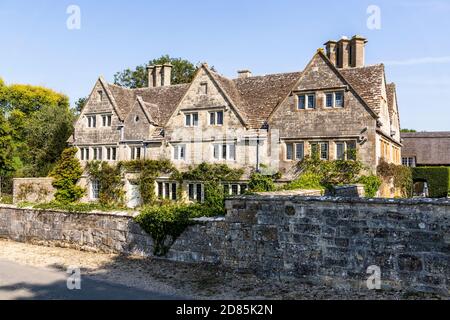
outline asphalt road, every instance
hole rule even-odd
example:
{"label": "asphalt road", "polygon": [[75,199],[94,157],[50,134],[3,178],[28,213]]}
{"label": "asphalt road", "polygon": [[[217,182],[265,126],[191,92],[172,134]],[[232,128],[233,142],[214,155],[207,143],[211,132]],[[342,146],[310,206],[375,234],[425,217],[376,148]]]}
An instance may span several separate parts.
{"label": "asphalt road", "polygon": [[182,298],[161,293],[141,290],[95,280],[81,277],[81,290],[69,290],[67,284],[67,280],[70,275],[62,271],[36,268],[22,265],[0,259],[0,300],[176,300]]}

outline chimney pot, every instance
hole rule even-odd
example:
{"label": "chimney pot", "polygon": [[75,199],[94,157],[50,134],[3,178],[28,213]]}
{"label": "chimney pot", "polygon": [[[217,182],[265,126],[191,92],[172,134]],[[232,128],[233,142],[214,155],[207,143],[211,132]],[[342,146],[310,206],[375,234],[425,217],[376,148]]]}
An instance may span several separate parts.
{"label": "chimney pot", "polygon": [[162,86],[169,86],[171,85],[171,81],[173,65],[169,63],[167,63],[162,66]]}
{"label": "chimney pot", "polygon": [[332,40],[330,40],[324,44],[326,49],[326,54],[329,59],[332,63],[332,64],[336,66],[337,64],[337,42]]}
{"label": "chimney pot", "polygon": [[238,77],[239,79],[243,79],[247,78],[252,77],[252,72],[249,70],[241,70],[239,71],[238,72]]}
{"label": "chimney pot", "polygon": [[356,35],[352,37],[350,45],[351,45],[351,55],[352,53],[351,62],[351,67],[361,67],[365,65],[365,46],[368,41],[367,40],[367,39],[361,36],[357,35]]}

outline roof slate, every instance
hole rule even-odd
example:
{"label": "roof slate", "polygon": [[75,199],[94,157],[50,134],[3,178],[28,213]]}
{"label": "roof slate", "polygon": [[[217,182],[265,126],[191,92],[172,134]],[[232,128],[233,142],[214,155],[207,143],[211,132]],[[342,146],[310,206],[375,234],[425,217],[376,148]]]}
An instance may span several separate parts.
{"label": "roof slate", "polygon": [[[283,100],[288,95],[302,75],[302,72],[285,73],[234,79],[229,79],[212,71],[208,70],[228,97],[245,123],[251,128],[258,129],[262,127],[269,117],[271,113]],[[108,86],[116,102],[120,118],[124,119],[131,109],[138,96],[145,102],[145,108],[157,125],[164,127],[167,123],[183,97],[189,89],[190,84],[185,84],[151,88],[128,89],[110,83]],[[342,69],[338,70],[365,101],[376,113],[380,112],[382,89],[384,74],[384,66],[380,64],[365,67]],[[388,87],[388,95],[391,91],[391,100],[393,87]]]}
{"label": "roof slate", "polygon": [[403,140],[402,157],[416,157],[416,161],[418,165],[445,165],[450,166],[450,132],[419,132],[415,133],[401,133],[401,137]]}

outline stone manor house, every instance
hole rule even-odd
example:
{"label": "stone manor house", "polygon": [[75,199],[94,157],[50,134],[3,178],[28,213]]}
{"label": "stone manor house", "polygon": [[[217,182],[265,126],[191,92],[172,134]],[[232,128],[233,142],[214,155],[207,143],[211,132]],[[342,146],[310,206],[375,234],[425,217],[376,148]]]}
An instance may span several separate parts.
{"label": "stone manor house", "polygon": [[[381,158],[401,165],[400,127],[395,85],[387,82],[383,64],[365,65],[365,49],[367,40],[358,35],[350,39],[344,38],[338,41],[327,41],[324,48],[317,51],[303,71],[255,76],[249,71],[239,71],[236,79],[229,79],[211,70],[206,63],[199,67],[191,83],[171,85],[172,65],[148,66],[149,82],[146,88],[130,89],[107,83],[102,77],[98,79],[76,124],[74,133],[69,142],[79,149],[78,156],[83,165],[90,161],[98,160],[112,162],[140,159],[170,159],[180,171],[201,162],[224,163],[234,168],[243,167],[246,173],[241,180],[225,186],[230,194],[238,194],[244,191],[250,172],[256,169],[267,168],[282,172],[284,181],[295,179],[297,162],[316,150],[324,160],[344,159],[353,153],[346,151],[356,149],[358,156],[371,170],[375,170]],[[203,194],[202,183],[187,182],[180,186],[162,175],[155,185],[155,191],[161,198],[177,198],[177,189],[182,188],[185,197],[193,201],[201,201]],[[127,204],[132,207],[139,204],[139,189],[135,176],[126,175]],[[98,182],[89,180],[86,174],[81,183],[88,188],[86,202],[98,198]]]}

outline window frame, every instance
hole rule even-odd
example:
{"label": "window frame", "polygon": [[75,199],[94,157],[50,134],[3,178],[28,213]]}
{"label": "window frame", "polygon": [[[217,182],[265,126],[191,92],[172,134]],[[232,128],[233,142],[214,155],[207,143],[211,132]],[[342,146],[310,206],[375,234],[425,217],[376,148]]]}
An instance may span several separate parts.
{"label": "window frame", "polygon": [[[313,150],[314,146],[317,146],[319,154],[319,159],[322,160],[326,161],[330,160],[330,143],[326,141],[319,141],[317,142],[313,141],[315,142],[310,142],[310,155],[312,158],[313,154]],[[327,153],[327,158],[322,157],[323,149],[322,149],[325,144],[327,147],[326,151]]]}
{"label": "window frame", "polygon": [[[345,104],[345,91],[341,90],[336,90],[338,91],[329,91],[325,92],[324,107],[327,109],[340,109],[344,108]],[[338,105],[337,102],[337,95],[340,94],[342,98],[342,105]],[[328,104],[328,98],[331,94],[331,100],[332,104],[330,107]]]}
{"label": "window frame", "polygon": [[[223,126],[224,124],[224,111],[211,111],[207,114],[209,114],[209,126]],[[221,119],[221,121],[219,121],[219,117]],[[218,116],[221,114],[221,117]]]}
{"label": "window frame", "polygon": [[[317,94],[314,92],[308,92],[310,93],[305,93],[297,94],[297,110],[312,110],[316,109],[317,105]],[[310,107],[310,99],[312,96],[313,105],[314,106]],[[303,107],[301,107],[300,103],[303,99]]]}
{"label": "window frame", "polygon": [[[204,185],[203,183],[195,182],[189,182],[187,183],[188,191],[188,200],[192,202],[194,202],[203,203],[205,199],[204,189]],[[198,198],[199,194],[200,196],[200,201]],[[200,185],[200,192],[198,189]],[[191,192],[192,190],[192,194],[191,196]]]}
{"label": "window frame", "polygon": [[102,127],[112,127],[112,115],[110,114],[104,114],[106,115],[102,115]]}
{"label": "window frame", "polygon": [[88,115],[86,116],[87,120],[87,124],[88,128],[94,129],[92,128],[97,128],[97,116],[95,115]]}
{"label": "window frame", "polygon": [[185,144],[174,144],[173,147],[173,157],[172,155],[173,160],[178,161],[186,161],[187,155],[187,145]]}
{"label": "window frame", "polygon": [[[184,124],[185,122],[185,127],[198,127],[200,122],[199,113],[197,112],[191,112],[183,114],[185,115],[185,119]],[[189,118],[189,122],[188,120]],[[195,120],[196,118],[196,122]]]}
{"label": "window frame", "polygon": [[100,181],[95,179],[90,181],[90,196],[91,200],[99,200],[100,196]]}
{"label": "window frame", "polygon": [[214,143],[212,146],[212,155],[213,161],[236,161],[237,155],[237,144],[235,143]]}

